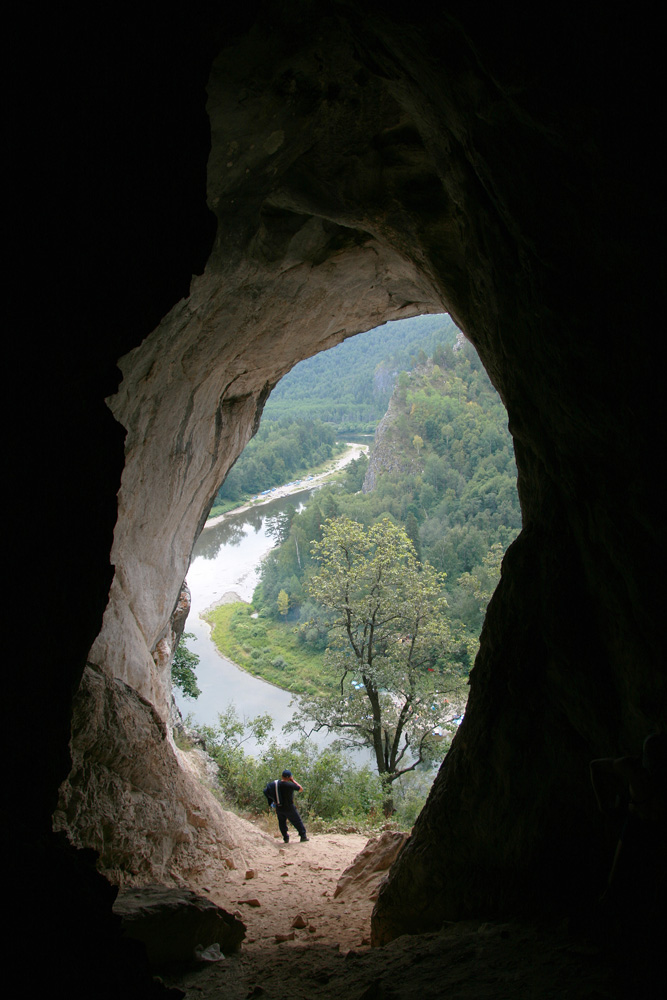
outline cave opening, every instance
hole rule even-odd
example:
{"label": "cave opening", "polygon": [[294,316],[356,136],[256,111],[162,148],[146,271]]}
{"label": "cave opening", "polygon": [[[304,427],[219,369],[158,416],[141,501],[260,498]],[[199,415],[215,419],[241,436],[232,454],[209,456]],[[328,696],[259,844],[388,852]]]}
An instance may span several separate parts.
{"label": "cave opening", "polygon": [[[241,506],[238,515],[215,506],[194,550],[186,580],[191,594],[191,610],[186,630],[195,636],[190,649],[200,657],[197,676],[205,694],[193,701],[175,693],[182,714],[191,716],[190,727],[217,726],[219,713],[232,701],[240,718],[251,719],[262,710],[273,714],[277,735],[291,718],[290,695],[260,699],[263,678],[284,689],[293,675],[293,658],[300,665],[292,680],[303,693],[317,680],[307,672],[318,669],[313,659],[316,642],[320,654],[320,633],[306,625],[313,612],[300,575],[310,566],[313,527],[309,515],[293,520],[295,511],[308,501],[307,482],[290,482],[272,460],[286,452],[277,428],[287,419],[338,420],[338,438],[349,443],[350,433],[340,433],[341,422],[366,419],[372,410],[378,420],[380,403],[371,403],[371,386],[374,398],[380,390],[382,415],[390,396],[383,374],[394,383],[397,371],[428,363],[403,404],[416,422],[407,438],[400,409],[384,422],[383,449],[395,447],[403,467],[381,475],[386,498],[371,516],[366,491],[375,482],[375,466],[354,487],[341,485],[343,503],[349,489],[364,491],[352,507],[350,517],[378,519],[380,508],[403,525],[407,518],[419,558],[448,574],[449,616],[466,616],[466,641],[457,655],[465,655],[468,671],[475,659],[472,644],[479,632],[484,609],[500,569],[496,550],[505,550],[521,528],[510,434],[506,432],[507,414],[489,383],[474,350],[446,316],[394,322],[367,334],[360,334],[326,353],[300,363],[267,401],[260,427],[271,433],[276,455],[269,453],[268,436],[245,463],[243,455],[235,465],[232,485],[217,492],[227,506]],[[443,439],[438,407],[415,416],[416,398],[423,408],[441,397],[447,414],[447,435]],[[211,641],[210,628],[219,622],[220,650],[245,667],[242,673],[227,661],[224,667]],[[253,602],[261,561],[263,583],[252,614],[232,610],[233,601]],[[340,514],[340,505],[325,491],[325,516]],[[452,399],[446,378],[465,375],[470,383],[458,382],[458,394]],[[322,512],[322,469],[309,488],[317,488],[317,509]],[[245,751],[261,750],[248,730]],[[415,454],[413,435],[419,431],[426,439]],[[288,609],[278,618],[278,596],[288,601]],[[461,451],[446,468],[450,444]],[[365,377],[365,396],[351,395]],[[446,485],[453,487],[447,511],[444,514]],[[440,518],[454,529],[448,542]],[[460,720],[465,699],[458,701],[454,716]],[[308,536],[302,536],[299,524],[308,518]],[[313,399],[314,387],[321,386],[322,402]],[[373,360],[367,373],[362,361],[370,354]],[[469,532],[459,523],[464,509]],[[489,592],[475,597],[472,586]],[[282,506],[280,498],[300,494]],[[298,631],[298,640],[284,633]]]}
{"label": "cave opening", "polygon": [[[170,399],[166,402],[159,390],[153,398],[146,390],[146,371],[155,374],[157,354],[148,363],[135,357],[120,361],[130,387],[121,384],[118,395],[130,407],[127,422],[126,471],[131,464],[136,468],[136,479],[124,478],[119,497],[119,517],[125,521],[116,532],[116,543],[126,535],[134,539],[130,548],[116,549],[116,574],[124,595],[109,603],[114,615],[124,614],[122,601],[140,594],[144,609],[164,595],[145,590],[145,574],[138,588],[131,576],[148,561],[143,546],[152,539],[155,546],[151,559],[161,558],[161,587],[170,586],[179,596],[167,623],[144,658],[141,671],[133,649],[134,673],[109,678],[107,660],[101,672],[95,658],[108,655],[123,634],[124,649],[116,651],[125,666],[130,662],[128,639],[115,622],[110,629],[108,619],[92,649],[75,716],[73,745],[74,765],[56,813],[56,829],[65,829],[78,847],[91,847],[100,854],[99,868],[112,883],[118,885],[186,878],[188,870],[196,871],[196,863],[179,855],[179,838],[187,839],[190,852],[210,850],[211,839],[205,836],[199,845],[184,814],[201,805],[200,796],[193,792],[190,774],[178,773],[184,757],[170,744],[170,653],[187,607],[181,602],[181,573],[187,576],[188,560],[179,563],[171,580],[164,575],[173,565],[174,545],[189,553],[197,534],[185,546],[175,537],[173,546],[165,542],[168,537],[164,524],[153,523],[154,497],[163,492],[172,502],[180,495],[192,531],[199,533],[202,527],[201,513],[193,517],[183,476],[183,454],[173,454],[176,442],[187,457],[188,466],[198,475],[203,463],[191,441],[180,440],[174,428],[192,421],[193,403],[216,373],[210,372],[201,382],[185,373],[188,396],[181,396],[182,386],[169,383]],[[206,411],[192,438],[208,440],[220,435],[219,420]],[[216,828],[217,846],[235,836],[223,828],[209,807],[208,820]],[[172,372],[175,358],[188,354],[179,346],[159,361]],[[141,383],[145,413],[140,409],[134,387]],[[176,414],[172,399],[185,399],[182,413]],[[156,451],[155,428],[165,431]],[[118,399],[110,399],[109,404],[118,417]],[[168,462],[157,463],[153,456],[168,454]],[[127,792],[130,788],[133,801],[127,808]],[[103,717],[105,730],[102,735],[97,728]],[[170,419],[154,416],[157,408]],[[160,740],[166,723],[168,740]],[[107,810],[114,811],[114,821],[109,822]],[[211,495],[198,488],[200,499]],[[139,742],[131,730],[141,729]],[[139,624],[139,616],[132,611],[132,620]]]}

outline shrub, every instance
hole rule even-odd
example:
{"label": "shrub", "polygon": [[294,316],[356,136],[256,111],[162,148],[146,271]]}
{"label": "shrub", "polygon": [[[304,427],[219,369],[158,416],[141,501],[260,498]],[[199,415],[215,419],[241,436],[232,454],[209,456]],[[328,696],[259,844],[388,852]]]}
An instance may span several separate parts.
{"label": "shrub", "polygon": [[[272,721],[268,715],[240,721],[233,705],[220,718],[216,727],[204,727],[207,745],[219,768],[218,778],[225,800],[231,808],[252,813],[265,813],[268,805],[262,791],[267,781],[277,778],[285,767],[289,767],[304,790],[298,797],[298,808],[305,820],[315,817],[326,823],[341,821],[348,826],[370,826],[382,815],[382,787],[378,776],[366,765],[359,767],[350,762],[340,747],[333,745],[320,749],[311,741],[303,738],[286,746],[278,743],[272,736]],[[241,745],[252,735],[260,746],[256,755],[248,754]]]}
{"label": "shrub", "polygon": [[173,658],[171,668],[172,684],[181,690],[186,697],[195,699],[202,693],[197,684],[195,668],[199,662],[199,656],[188,649],[184,641],[197,639],[194,634],[185,632],[181,636]]}

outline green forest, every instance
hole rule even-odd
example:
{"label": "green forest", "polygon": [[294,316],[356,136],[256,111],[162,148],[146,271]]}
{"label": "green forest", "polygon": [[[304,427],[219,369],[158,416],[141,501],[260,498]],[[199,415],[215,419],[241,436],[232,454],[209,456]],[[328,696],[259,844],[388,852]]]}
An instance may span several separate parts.
{"label": "green forest", "polygon": [[377,464],[372,489],[362,488],[369,464],[364,457],[348,466],[344,478],[318,491],[300,514],[285,516],[278,528],[280,543],[265,559],[253,603],[263,618],[294,623],[302,642],[314,648],[325,648],[326,632],[317,625],[323,617],[309,595],[308,582],[317,567],[311,545],[321,540],[324,520],[344,516],[368,527],[387,516],[404,528],[415,547],[418,558],[446,575],[445,591],[452,628],[459,639],[453,654],[462,664],[471,667],[486,606],[499,577],[502,555],[521,527],[521,515],[516,488],[516,468],[506,412],[473,347],[463,340],[455,346],[437,343],[431,355],[409,373],[400,373],[372,460]]}
{"label": "green forest", "polygon": [[276,421],[267,421],[262,423],[256,435],[250,442],[216,494],[210,516],[214,516],[232,508],[245,500],[283,484],[326,462],[344,448],[336,442],[336,431],[330,423],[295,416],[291,418],[283,417]]}
{"label": "green forest", "polygon": [[455,342],[458,331],[448,314],[417,317],[390,323],[349,339],[329,350],[320,353],[299,363],[281,380],[272,392],[264,410],[262,421],[302,418],[310,421],[319,420],[333,425],[338,435],[372,433],[385,413],[399,372],[409,370],[432,353],[437,344],[451,344]]}
{"label": "green forest", "polygon": [[295,366],[276,386],[265,405],[259,430],[247,446],[216,493],[209,516],[217,516],[276,486],[283,485],[324,464],[343,449],[337,442],[355,435],[372,434],[386,411],[399,372],[408,370],[426,359],[427,354],[441,345],[454,343],[458,330],[447,315],[417,317],[392,323],[352,338]]}
{"label": "green forest", "polygon": [[[370,459],[362,456],[312,496],[299,513],[292,509],[274,516],[271,530],[278,543],[264,560],[252,604],[219,605],[206,614],[216,646],[244,669],[300,696],[297,712],[287,728],[301,738],[289,748],[302,762],[301,769],[338,766],[342,781],[359,792],[345,807],[345,819],[368,825],[389,814],[409,828],[421,806],[433,774],[432,765],[442,759],[465,702],[467,676],[473,664],[486,607],[499,578],[501,558],[521,526],[514,457],[506,412],[473,347],[461,337],[448,317],[427,317],[423,339],[416,336],[421,321],[410,321],[413,338],[406,342],[397,323],[355,339],[299,365],[282,381],[267,404],[260,431],[242,455],[215,500],[229,506],[300,475],[333,457],[342,437],[378,428]],[[334,566],[334,539],[349,553],[356,537],[356,567],[364,580],[383,557],[382,586],[395,577],[384,601],[396,626],[378,637],[373,659],[350,655],[356,645],[346,646],[348,597],[337,606]],[[239,727],[271,724],[263,717],[247,722],[220,717],[220,725],[205,734],[218,762],[225,800],[243,809],[256,810],[260,777],[271,770],[279,748],[272,740],[256,759],[243,752]],[[343,814],[332,785],[331,801],[305,803],[310,822],[337,822]],[[375,773],[345,764],[344,747],[371,747]],[[342,740],[320,756],[305,735],[323,725]],[[420,634],[408,616],[423,588],[419,615],[431,609],[426,631]],[[359,586],[357,630],[366,630],[364,587]],[[343,610],[336,646],[336,607]]]}

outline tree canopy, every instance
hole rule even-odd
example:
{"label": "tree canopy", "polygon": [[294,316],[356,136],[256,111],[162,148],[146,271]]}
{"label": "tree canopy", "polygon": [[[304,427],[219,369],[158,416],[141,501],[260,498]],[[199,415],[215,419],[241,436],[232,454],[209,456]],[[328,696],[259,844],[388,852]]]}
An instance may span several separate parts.
{"label": "tree canopy", "polygon": [[266,421],[262,423],[256,436],[251,440],[219,489],[214,500],[213,511],[220,505],[233,505],[252,495],[286,483],[293,477],[334,457],[343,446],[337,445],[335,431],[331,424],[316,420],[305,419],[294,415],[275,421]]}
{"label": "tree canopy", "polygon": [[313,600],[327,611],[328,642],[324,668],[337,678],[335,694],[301,700],[294,726],[316,730],[325,728],[338,734],[346,745],[369,748],[386,789],[402,774],[433,760],[445,726],[454,718],[456,701],[462,701],[465,676],[449,661],[452,639],[442,587],[445,579],[428,564],[422,565],[406,532],[386,517],[368,528],[345,517],[324,521],[321,540],[311,546],[320,569],[309,581],[308,589]]}
{"label": "tree canopy", "polygon": [[196,636],[192,633],[184,632],[181,636],[173,657],[171,668],[172,684],[181,690],[184,695],[195,700],[202,693],[197,684],[195,669],[201,659],[185,645],[185,640],[195,640]]}
{"label": "tree canopy", "polygon": [[450,316],[443,314],[421,316],[392,322],[349,339],[338,345],[301,362],[285,375],[271,393],[263,414],[263,421],[300,418],[312,421],[322,421],[334,426],[338,434],[372,432],[386,411],[397,374],[425,361],[427,351],[435,352],[455,342],[458,331]]}

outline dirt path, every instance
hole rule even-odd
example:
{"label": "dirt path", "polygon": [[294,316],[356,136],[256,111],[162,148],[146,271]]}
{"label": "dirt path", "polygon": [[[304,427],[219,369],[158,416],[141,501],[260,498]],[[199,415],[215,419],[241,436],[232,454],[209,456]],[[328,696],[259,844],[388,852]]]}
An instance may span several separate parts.
{"label": "dirt path", "polygon": [[[323,950],[342,957],[351,950],[369,950],[370,919],[373,902],[367,889],[361,893],[350,892],[334,899],[336,887],[342,874],[366,846],[370,838],[359,834],[309,834],[309,842],[301,843],[297,836],[284,845],[275,826],[275,837],[267,835],[265,848],[253,847],[253,855],[246,868],[239,867],[230,872],[213,865],[191,888],[228,910],[237,913],[247,926],[246,936],[240,955],[226,957],[224,962],[195,969],[174,981],[191,996],[232,999],[249,995],[247,991],[263,979],[273,980],[274,965],[283,965],[295,951],[307,950],[308,960],[298,960],[303,972],[304,962],[311,970],[320,968],[318,959],[313,967],[313,957]],[[280,991],[255,995],[284,996]]]}
{"label": "dirt path", "polygon": [[[379,882],[386,872],[372,870],[373,845],[357,858],[369,842],[365,836],[351,834],[313,835],[307,843],[295,842],[285,845],[266,836],[265,846],[253,848],[253,859],[246,871],[239,868],[226,875],[213,866],[193,888],[229,910],[239,912],[247,927],[247,937],[239,953],[162,978],[167,985],[180,988],[189,1000],[396,1000],[546,1000],[559,997],[571,1000],[629,1000],[623,985],[615,978],[610,957],[598,946],[574,938],[565,924],[538,927],[529,924],[469,921],[444,926],[439,933],[403,937],[383,948],[369,948],[370,917]],[[355,876],[340,877],[355,860]]]}
{"label": "dirt path", "polygon": [[[287,935],[293,940],[302,942],[325,941],[344,950],[361,945],[364,938],[368,938],[372,901],[356,901],[352,907],[333,899],[337,883],[342,873],[367,844],[368,837],[357,834],[333,835],[311,834],[307,843],[301,843],[296,835],[286,845],[278,838],[261,853],[256,850],[247,870],[237,870],[227,875],[210,872],[206,893],[214,902],[233,912],[238,910],[247,928],[244,950],[252,952]],[[296,918],[303,927],[293,927]]]}

